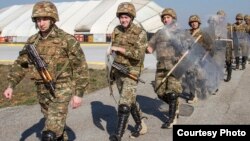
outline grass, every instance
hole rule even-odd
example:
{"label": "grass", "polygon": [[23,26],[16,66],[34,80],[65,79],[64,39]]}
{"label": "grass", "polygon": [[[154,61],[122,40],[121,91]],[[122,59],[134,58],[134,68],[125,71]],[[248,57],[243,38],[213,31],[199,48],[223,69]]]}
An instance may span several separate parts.
{"label": "grass", "polygon": [[[7,86],[7,77],[6,77],[11,66],[9,65],[0,65],[0,93],[1,91],[0,98],[0,108],[16,106],[21,105],[30,105],[37,104],[37,98],[35,90],[35,86],[33,82],[29,79],[29,75],[26,76],[17,86],[14,90],[13,94],[14,94],[13,98],[10,100],[6,100],[3,95],[3,93],[5,89]],[[90,93],[105,87],[107,87],[106,73],[105,70],[95,69],[89,69],[90,77],[89,81],[90,81],[88,92]]]}

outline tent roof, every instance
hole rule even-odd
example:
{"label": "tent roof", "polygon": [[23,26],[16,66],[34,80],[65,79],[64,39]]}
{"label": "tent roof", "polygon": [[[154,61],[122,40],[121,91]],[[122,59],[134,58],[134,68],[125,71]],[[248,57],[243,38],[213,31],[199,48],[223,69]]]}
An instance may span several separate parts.
{"label": "tent roof", "polygon": [[[116,11],[119,4],[126,1],[131,2],[136,6],[137,15],[135,19],[135,23],[142,26],[146,31],[150,32],[154,32],[163,26],[161,22],[159,13],[164,9],[158,5],[154,2],[150,0],[91,0],[89,1],[82,1],[66,2],[54,3],[57,7],[59,15],[59,22],[56,23],[56,25],[71,34],[78,32],[88,32],[92,34],[102,34],[111,33],[114,27],[120,23],[116,17]],[[0,30],[1,36],[29,36],[36,33],[37,31],[34,24],[31,19],[33,4],[28,5],[14,5],[0,10],[0,21],[2,21],[0,24]]]}

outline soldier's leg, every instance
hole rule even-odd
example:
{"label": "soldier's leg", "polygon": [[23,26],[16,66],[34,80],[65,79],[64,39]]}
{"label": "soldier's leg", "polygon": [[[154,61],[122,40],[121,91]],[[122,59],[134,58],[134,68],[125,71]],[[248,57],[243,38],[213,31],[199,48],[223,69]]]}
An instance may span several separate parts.
{"label": "soldier's leg", "polygon": [[57,141],[63,141],[67,140],[67,137],[64,138],[65,127],[66,123],[66,119],[68,112],[68,106],[72,96],[72,91],[70,86],[68,85],[70,84],[62,83],[60,84],[56,84],[57,91],[56,92],[56,98],[50,100],[50,103],[46,106],[48,106],[47,113],[47,118],[45,122],[45,126],[44,131],[51,131],[55,133],[56,135]]}
{"label": "soldier's leg", "polygon": [[242,59],[242,69],[243,71],[246,67],[247,56],[243,56]]}
{"label": "soldier's leg", "polygon": [[165,97],[169,100],[167,100],[169,103],[169,116],[168,118],[162,126],[162,128],[172,128],[173,125],[176,124],[179,112],[179,107],[178,97],[179,95],[182,91],[181,82],[173,77],[171,76],[170,76],[167,81],[167,87],[166,92],[164,97]]}
{"label": "soldier's leg", "polygon": [[133,103],[131,106],[131,114],[136,124],[135,126],[135,130],[136,131],[132,132],[131,136],[132,138],[135,137],[139,137],[137,136],[142,135],[146,133],[147,131],[147,127],[143,120],[143,117],[141,115],[141,111],[138,103]]}
{"label": "soldier's leg", "polygon": [[[111,135],[109,139],[111,140],[109,141],[117,141],[121,140],[122,137],[125,131],[125,130],[128,120],[130,112],[133,113],[134,113],[136,125],[140,119],[140,123],[142,123],[140,116],[137,112],[137,107],[133,107],[132,111],[131,112],[132,104],[136,103],[136,94],[137,82],[131,79],[126,76],[120,76],[118,80],[120,80],[120,82],[116,84],[119,85],[123,85],[117,87],[120,88],[120,97],[118,111],[118,126],[115,135]],[[140,117],[138,118],[135,117]],[[128,110],[130,111],[127,111]]]}
{"label": "soldier's leg", "polygon": [[239,69],[239,60],[240,58],[239,57],[235,57],[235,61],[236,65],[235,69]]}
{"label": "soldier's leg", "polygon": [[232,62],[230,61],[226,61],[226,65],[227,77],[227,78],[223,81],[228,82],[231,80],[232,70]]}
{"label": "soldier's leg", "polygon": [[197,100],[196,94],[197,92],[196,83],[197,83],[196,81],[194,72],[190,72],[186,75],[187,77],[186,78],[187,80],[185,81],[187,81],[190,92],[190,96],[188,100],[187,98],[187,103],[190,103],[191,104],[196,102]]}
{"label": "soldier's leg", "polygon": [[121,139],[125,131],[125,129],[127,125],[128,120],[130,112],[130,107],[128,105],[124,104],[120,104],[118,107],[118,124],[117,129],[115,134],[110,136],[109,139],[111,141],[121,141]]}
{"label": "soldier's leg", "polygon": [[178,114],[177,116],[176,112],[178,109],[178,94],[172,93],[168,93],[166,94],[169,100],[169,114],[168,119],[164,122],[166,123],[162,124],[162,128],[172,128],[174,124],[178,123],[177,122],[177,120]]}

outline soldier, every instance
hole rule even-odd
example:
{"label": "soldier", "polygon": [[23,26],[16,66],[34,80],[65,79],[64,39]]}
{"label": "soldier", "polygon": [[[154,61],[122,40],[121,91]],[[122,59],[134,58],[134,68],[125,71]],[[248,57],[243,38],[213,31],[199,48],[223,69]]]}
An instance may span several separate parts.
{"label": "soldier", "polygon": [[[219,39],[225,38],[223,39],[228,39],[226,46],[225,60],[226,66],[227,76],[225,80],[223,81],[228,82],[231,80],[232,70],[232,65],[233,55],[232,48],[233,50],[232,45],[233,47],[232,38],[232,28],[231,24],[227,23],[225,26],[227,33],[224,38],[223,36],[217,37]],[[222,10],[218,10],[216,14],[218,15],[220,20],[218,21],[220,22],[224,22],[226,18],[226,13]]]}
{"label": "soldier", "polygon": [[246,33],[247,31],[246,26],[243,21],[244,17],[245,16],[241,13],[238,13],[236,16],[236,22],[232,25],[234,34],[233,36],[234,40],[234,47],[235,47],[234,51],[235,53],[236,69],[239,69],[240,57],[241,55],[242,62],[241,60],[242,70],[246,69],[245,68],[246,63],[248,56],[248,51],[247,46]]}
{"label": "soldier", "polygon": [[[86,92],[88,84],[88,69],[84,54],[79,44],[73,36],[58,28],[55,24],[59,20],[57,8],[51,1],[40,1],[34,5],[31,18],[38,30],[39,28],[39,32],[31,36],[24,47],[20,52],[18,57],[13,64],[8,76],[9,86],[4,92],[4,96],[8,99],[11,99],[13,94],[13,90],[18,83],[24,78],[25,74],[30,73],[32,74],[32,79],[35,83],[36,86],[38,99],[41,106],[41,111],[44,115],[45,121],[45,126],[42,132],[42,141],[68,141],[65,130],[66,120],[69,102],[73,109],[77,108],[81,105],[83,96]],[[45,84],[31,60],[28,56],[27,45],[34,45],[38,53],[46,64],[48,71],[54,82],[55,90],[53,95],[47,88]]]}
{"label": "soldier", "polygon": [[[133,4],[128,2],[124,2],[119,5],[117,10],[116,15],[120,22],[120,25],[116,26],[112,34],[112,43],[111,52],[115,52],[116,55],[113,61],[128,68],[129,72],[135,76],[140,76],[142,68],[143,61],[145,56],[145,52],[147,45],[147,39],[146,32],[140,27],[139,27],[132,22],[136,16],[136,12],[135,8]],[[118,105],[118,126],[115,134],[110,136],[110,141],[120,141],[125,131],[129,116],[130,112],[136,124],[135,126],[135,130],[130,137],[136,137],[147,132],[147,128],[145,124],[142,119],[141,112],[138,104],[136,101],[136,92],[138,81],[136,81],[130,77],[115,69],[113,69],[113,74],[115,82],[116,82],[120,97]]]}
{"label": "soldier", "polygon": [[246,31],[248,34],[249,36],[250,32],[250,15],[246,15],[245,14],[244,19],[246,26]]}
{"label": "soldier", "polygon": [[[204,95],[207,93],[206,86],[206,80],[201,68],[198,68],[200,67],[196,65],[188,70],[186,74],[186,81],[189,87],[191,95],[190,99],[187,100],[188,103],[193,103],[197,101],[197,94],[198,92]],[[191,15],[189,18],[189,22],[188,22],[191,29],[189,29],[189,32],[199,44],[202,47],[208,52],[212,51],[211,50],[211,45],[212,41],[207,39],[210,39],[202,32],[200,28],[201,22],[200,17],[197,15]],[[201,88],[200,92],[199,89],[197,88]],[[194,81],[191,81],[192,80]]]}
{"label": "soldier", "polygon": [[[172,75],[170,75],[167,79],[164,84],[161,85],[161,82],[176,62],[176,61],[179,56],[175,56],[175,51],[173,46],[168,46],[168,44],[165,40],[163,36],[162,38],[161,30],[158,30],[152,38],[150,39],[149,44],[147,51],[148,53],[152,53],[156,50],[157,62],[157,68],[155,76],[155,93],[156,91],[158,97],[169,105],[169,118],[162,124],[161,128],[172,128],[172,127],[176,122],[178,115],[178,96],[181,92],[182,94],[182,89],[181,82]],[[166,27],[167,25],[169,29],[177,27],[175,25],[177,20],[177,16],[175,11],[171,8],[167,8],[162,11],[161,16],[161,20]],[[160,59],[158,58],[164,58],[164,60]]]}
{"label": "soldier", "polygon": [[[245,14],[244,19],[246,26],[246,31],[248,34],[247,33],[248,37],[250,36],[250,15],[246,15]],[[248,54],[249,54],[249,47],[250,47],[249,42],[247,45],[248,50]],[[249,63],[250,59],[249,55],[248,56],[248,61]],[[249,40],[248,38],[248,43],[249,41]]]}

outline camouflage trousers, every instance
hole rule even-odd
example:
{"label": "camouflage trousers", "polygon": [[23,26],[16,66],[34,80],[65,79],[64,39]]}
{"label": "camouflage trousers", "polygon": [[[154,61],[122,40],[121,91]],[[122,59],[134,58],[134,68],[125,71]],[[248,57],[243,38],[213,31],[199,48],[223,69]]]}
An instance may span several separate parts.
{"label": "camouflage trousers", "polygon": [[[182,93],[183,88],[182,90],[181,80],[176,79],[174,76],[170,75],[165,82],[161,86],[156,93],[157,93],[157,95],[161,97],[162,96],[166,93],[174,93],[178,94]],[[156,70],[155,79],[155,89],[158,88],[161,83],[162,79],[167,75],[168,71],[165,69],[158,69]]]}
{"label": "camouflage trousers", "polygon": [[228,42],[226,48],[225,59],[226,57],[226,62],[231,63],[231,62],[233,58],[233,53],[232,42]]}
{"label": "camouflage trousers", "polygon": [[66,123],[66,119],[68,111],[68,106],[72,96],[72,91],[71,86],[67,83],[59,83],[61,84],[56,84],[55,99],[42,84],[37,85],[37,91],[39,103],[41,107],[41,112],[43,113],[45,120],[45,126],[43,130],[44,131],[49,130],[55,132],[57,137],[59,137],[62,135],[64,136],[64,140],[67,140],[67,133],[65,132],[64,131]]}
{"label": "camouflage trousers", "polygon": [[116,84],[120,95],[119,104],[120,106],[120,104],[124,104],[130,106],[131,106],[131,105],[136,103],[136,93],[138,82],[132,79],[126,75],[123,75],[125,74],[118,72],[120,71],[115,71],[114,74]]}

